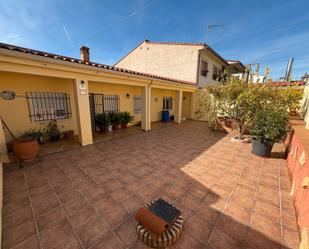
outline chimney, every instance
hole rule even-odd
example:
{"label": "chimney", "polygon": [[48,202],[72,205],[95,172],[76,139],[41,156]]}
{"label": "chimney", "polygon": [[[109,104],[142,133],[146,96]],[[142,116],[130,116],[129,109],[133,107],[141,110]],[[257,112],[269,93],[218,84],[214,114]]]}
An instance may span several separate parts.
{"label": "chimney", "polygon": [[89,47],[84,46],[80,47],[80,52],[81,60],[84,62],[89,62],[90,60],[90,55],[89,50],[91,49],[87,48]]}

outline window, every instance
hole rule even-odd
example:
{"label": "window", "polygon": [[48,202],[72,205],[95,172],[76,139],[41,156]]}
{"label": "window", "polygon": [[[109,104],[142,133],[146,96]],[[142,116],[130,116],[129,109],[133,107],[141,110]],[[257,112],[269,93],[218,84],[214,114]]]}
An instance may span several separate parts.
{"label": "window", "polygon": [[205,61],[201,61],[201,76],[205,76],[206,77],[208,73],[208,63]]}
{"label": "window", "polygon": [[173,98],[171,97],[163,97],[163,109],[165,109],[172,110],[173,108]]}
{"label": "window", "polygon": [[141,113],[142,109],[142,100],[141,96],[134,96],[134,113]]}
{"label": "window", "polygon": [[62,93],[40,92],[31,92],[27,94],[27,98],[29,110],[29,115],[32,121],[44,121],[51,120],[68,119],[71,117],[70,100],[68,93]]}
{"label": "window", "polygon": [[118,95],[108,95],[104,94],[103,97],[104,100],[103,109],[104,112],[119,112],[120,110],[120,103],[119,99],[120,99]]}
{"label": "window", "polygon": [[213,66],[213,80],[217,80],[219,76],[219,69],[218,71],[217,67]]}

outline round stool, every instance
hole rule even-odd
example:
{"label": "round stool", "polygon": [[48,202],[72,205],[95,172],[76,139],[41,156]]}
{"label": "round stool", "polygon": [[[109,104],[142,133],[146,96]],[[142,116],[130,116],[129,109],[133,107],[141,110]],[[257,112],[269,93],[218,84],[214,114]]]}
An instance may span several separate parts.
{"label": "round stool", "polygon": [[[165,248],[173,244],[179,237],[182,231],[183,225],[183,217],[181,213],[171,226],[160,235],[158,239],[154,240],[151,234],[148,230],[143,227],[143,225],[137,222],[137,233],[139,238],[147,245],[153,248]],[[151,204],[147,204],[147,206],[150,206],[153,202],[149,203]]]}

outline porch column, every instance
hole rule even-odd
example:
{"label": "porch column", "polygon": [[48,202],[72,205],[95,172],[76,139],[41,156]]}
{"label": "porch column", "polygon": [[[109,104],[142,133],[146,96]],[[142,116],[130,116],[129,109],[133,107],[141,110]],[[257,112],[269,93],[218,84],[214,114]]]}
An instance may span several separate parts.
{"label": "porch column", "polygon": [[191,94],[191,101],[190,105],[191,103],[190,110],[190,119],[192,119],[192,121],[195,117],[195,106],[196,98],[196,94],[197,93],[193,92]]}
{"label": "porch column", "polygon": [[7,150],[5,138],[4,133],[3,124],[1,118],[0,119],[0,163],[3,162],[9,162],[7,154]]}
{"label": "porch column", "polygon": [[74,93],[77,118],[78,131],[79,141],[82,146],[93,144],[92,131],[91,124],[90,107],[89,103],[88,84],[88,80],[76,79],[74,81]]}
{"label": "porch column", "polygon": [[178,90],[176,93],[176,100],[175,117],[175,122],[177,123],[181,123],[182,111],[182,106],[183,96],[183,92],[182,90]]}
{"label": "porch column", "polygon": [[151,129],[151,87],[149,86],[147,86],[142,89],[142,123],[141,128],[146,131],[152,130]]}

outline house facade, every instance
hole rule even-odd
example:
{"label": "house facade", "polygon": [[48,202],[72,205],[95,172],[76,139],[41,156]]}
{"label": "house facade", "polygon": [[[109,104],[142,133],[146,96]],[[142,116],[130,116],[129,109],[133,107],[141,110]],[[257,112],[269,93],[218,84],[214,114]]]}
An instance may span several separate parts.
{"label": "house facade", "polygon": [[[195,83],[173,79],[161,76],[123,69],[98,63],[90,62],[89,48],[81,47],[81,59],[77,59],[21,47],[5,44],[0,44],[0,93],[16,93],[15,98],[8,100],[0,97],[0,115],[15,136],[19,136],[28,129],[44,127],[52,120],[57,120],[60,127],[64,130],[74,130],[79,137],[79,141],[81,145],[93,144],[93,124],[94,112],[108,112],[127,111],[135,115],[134,123],[141,123],[141,129],[147,131],[151,130],[151,122],[161,121],[161,113],[163,108],[168,108],[176,123],[180,123],[183,118],[194,118],[194,98],[197,87]],[[4,154],[6,149],[5,143],[13,139],[6,129],[2,129],[1,124],[0,135],[0,143],[1,153]]]}
{"label": "house facade", "polygon": [[191,43],[159,42],[153,42],[145,40],[134,49],[116,63],[115,66],[125,68],[130,70],[134,70],[146,72],[197,83],[199,87],[209,84],[217,83],[224,80],[226,70],[230,69],[237,70],[236,72],[240,72],[244,71],[244,67],[233,67],[228,64],[226,60],[221,57],[218,53],[209,46],[203,43]]}

